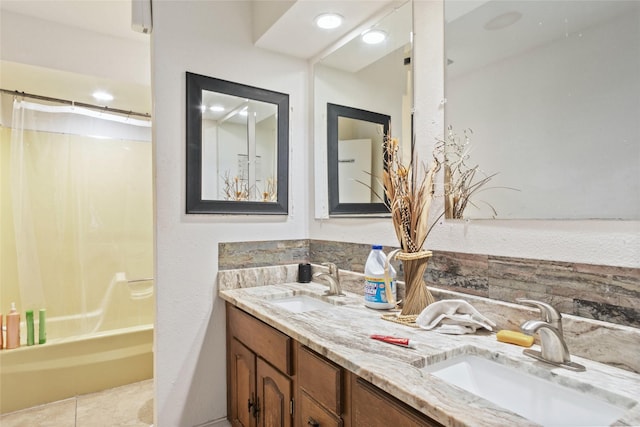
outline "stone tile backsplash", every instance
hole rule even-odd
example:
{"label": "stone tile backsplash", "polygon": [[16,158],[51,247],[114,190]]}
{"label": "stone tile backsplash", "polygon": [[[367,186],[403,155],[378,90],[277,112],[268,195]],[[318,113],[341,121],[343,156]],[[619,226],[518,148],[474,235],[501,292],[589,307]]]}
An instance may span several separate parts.
{"label": "stone tile backsplash", "polygon": [[309,251],[310,241],[306,239],[299,240],[258,241],[250,242],[241,242],[219,243],[218,250],[218,266],[219,270],[226,270],[242,268],[247,268],[277,265],[297,264],[303,262],[309,262]]}
{"label": "stone tile backsplash", "polygon": [[[525,297],[549,302],[564,313],[592,319],[640,328],[640,269],[600,265],[596,265],[438,251],[434,251],[425,275],[428,286],[507,302],[515,302],[516,298]],[[371,245],[354,243],[305,239],[301,240],[227,243],[219,244],[219,270],[293,264],[308,262],[318,264],[325,262],[334,262],[340,269],[362,273]],[[396,261],[395,265],[402,280],[402,265]],[[384,247],[385,253],[394,248]]]}

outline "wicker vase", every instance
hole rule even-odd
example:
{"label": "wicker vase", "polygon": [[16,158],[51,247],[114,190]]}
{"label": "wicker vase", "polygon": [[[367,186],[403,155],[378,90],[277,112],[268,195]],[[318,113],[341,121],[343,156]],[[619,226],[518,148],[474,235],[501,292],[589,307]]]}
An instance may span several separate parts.
{"label": "wicker vase", "polygon": [[396,255],[396,259],[401,260],[403,264],[406,293],[405,294],[401,316],[416,315],[420,314],[424,308],[435,301],[434,297],[428,289],[423,279],[428,260],[432,255],[432,251],[421,251],[413,253],[400,252]]}

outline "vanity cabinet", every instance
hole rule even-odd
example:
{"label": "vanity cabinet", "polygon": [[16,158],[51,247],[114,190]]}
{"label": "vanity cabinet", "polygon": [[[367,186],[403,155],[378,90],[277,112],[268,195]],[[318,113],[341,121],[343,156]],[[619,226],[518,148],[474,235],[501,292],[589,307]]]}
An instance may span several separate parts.
{"label": "vanity cabinet", "polygon": [[354,375],[351,376],[352,386],[351,401],[352,409],[352,421],[354,426],[381,427],[439,427],[441,424],[420,413],[377,387]]}
{"label": "vanity cabinet", "polygon": [[296,419],[298,425],[312,427],[343,427],[344,404],[343,385],[345,373],[342,368],[306,347],[298,344],[297,359],[297,402],[299,402]]}
{"label": "vanity cabinet", "polygon": [[432,427],[441,425],[385,392],[275,329],[232,305],[227,303],[227,366],[228,418],[233,426],[252,427],[292,426],[309,427]]}
{"label": "vanity cabinet", "polygon": [[275,426],[292,427],[293,397],[292,362],[292,340],[287,336],[236,308],[227,305],[227,384],[228,398],[227,407],[229,420],[233,426],[252,427]]}

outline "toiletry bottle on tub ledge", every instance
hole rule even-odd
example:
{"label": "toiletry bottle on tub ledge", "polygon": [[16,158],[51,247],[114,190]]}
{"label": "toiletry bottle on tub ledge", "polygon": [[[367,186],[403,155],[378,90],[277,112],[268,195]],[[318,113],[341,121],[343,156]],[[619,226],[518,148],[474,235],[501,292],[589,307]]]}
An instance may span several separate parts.
{"label": "toiletry bottle on tub ledge", "polygon": [[18,348],[20,345],[20,315],[17,311],[14,303],[12,301],[10,312],[6,316],[6,336],[5,349],[11,349]]}
{"label": "toiletry bottle on tub ledge", "polygon": [[[382,245],[373,245],[365,265],[365,272],[364,305],[367,307],[377,309],[391,309],[395,307],[395,303],[397,299],[396,278],[396,270],[389,264],[385,279],[385,272],[386,256],[382,249]],[[386,290],[388,285],[391,291]]]}

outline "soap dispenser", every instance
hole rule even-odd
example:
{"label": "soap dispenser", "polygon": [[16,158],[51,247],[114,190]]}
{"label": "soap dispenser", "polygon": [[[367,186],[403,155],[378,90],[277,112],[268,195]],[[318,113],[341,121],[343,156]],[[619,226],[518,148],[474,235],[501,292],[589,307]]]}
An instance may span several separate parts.
{"label": "soap dispenser", "polygon": [[14,302],[12,302],[10,312],[6,316],[6,336],[5,349],[12,349],[20,347],[20,314],[17,312],[16,307]]}

